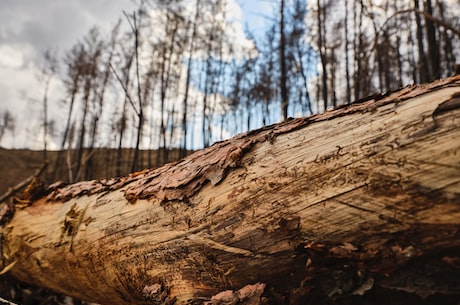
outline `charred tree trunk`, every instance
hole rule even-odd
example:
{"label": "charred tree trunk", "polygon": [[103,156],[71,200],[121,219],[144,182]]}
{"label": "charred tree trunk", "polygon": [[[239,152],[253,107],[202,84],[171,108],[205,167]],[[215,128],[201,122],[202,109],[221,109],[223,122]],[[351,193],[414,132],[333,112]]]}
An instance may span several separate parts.
{"label": "charred tree trunk", "polygon": [[326,32],[324,19],[326,18],[326,4],[322,8],[320,4],[320,0],[317,0],[317,7],[318,11],[317,15],[318,31],[318,49],[320,57],[322,69],[322,84],[321,84],[323,104],[323,111],[326,111],[328,106],[328,90],[327,81],[328,77],[327,70],[327,57],[326,52],[327,52],[325,39],[326,41],[325,32]]}
{"label": "charred tree trunk", "polygon": [[[425,51],[424,40],[423,28],[421,19],[419,14],[415,11],[415,15],[417,30],[418,55],[418,62],[417,69],[419,73],[419,82],[424,82],[428,81],[431,77],[429,69],[428,62]],[[419,0],[414,0],[414,6],[415,10],[420,10]]]}
{"label": "charred tree trunk", "polygon": [[195,153],[180,161],[155,169],[131,174],[127,177],[50,187],[47,196],[30,202],[29,206],[16,210],[12,219],[2,227],[2,260],[4,269],[19,280],[50,288],[78,298],[106,304],[198,304],[209,301],[213,304],[326,304],[362,304],[362,298],[378,300],[371,304],[385,304],[403,294],[405,303],[421,303],[421,298],[450,299],[460,297],[460,163],[460,76],[428,85],[408,87],[390,94],[380,95],[307,118],[287,120],[282,123],[243,134]]}
{"label": "charred tree trunk", "polygon": [[[440,58],[438,40],[436,36],[436,29],[433,21],[429,18],[425,16],[425,23],[427,35],[428,45],[428,51],[431,71],[431,74],[432,80],[440,78]],[[424,7],[425,11],[429,16],[433,16],[433,10],[431,0],[426,0],[424,3]]]}
{"label": "charred tree trunk", "polygon": [[280,37],[279,50],[280,72],[280,84],[281,104],[281,108],[284,121],[288,118],[288,113],[289,101],[287,85],[287,78],[286,55],[286,48],[285,43],[286,45],[285,39],[286,41],[285,32],[285,0],[281,0],[280,7],[280,20],[279,25]]}
{"label": "charred tree trunk", "polygon": [[349,64],[349,44],[348,23],[348,10],[349,12],[348,4],[348,0],[345,0],[345,7],[344,30],[344,43],[345,63],[345,67],[346,89],[346,102],[348,105],[351,101],[351,90]]}

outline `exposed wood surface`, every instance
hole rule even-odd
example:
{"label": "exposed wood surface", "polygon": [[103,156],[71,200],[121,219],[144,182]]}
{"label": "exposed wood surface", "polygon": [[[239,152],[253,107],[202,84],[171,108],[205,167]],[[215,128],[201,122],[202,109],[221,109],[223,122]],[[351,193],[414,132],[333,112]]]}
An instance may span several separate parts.
{"label": "exposed wood surface", "polygon": [[3,228],[2,253],[3,267],[12,266],[10,273],[20,280],[50,288],[75,297],[105,304],[182,304],[210,301],[215,304],[236,302],[252,304],[263,296],[274,301],[296,304],[315,294],[331,298],[349,294],[362,295],[376,287],[404,290],[425,297],[438,293],[460,295],[460,283],[429,278],[422,284],[415,284],[401,270],[411,265],[422,271],[421,258],[431,260],[433,264],[445,264],[452,271],[443,278],[459,275],[460,223],[460,76],[422,86],[412,86],[384,96],[380,95],[312,117],[292,120],[241,135],[193,154],[181,161],[121,178],[52,186],[48,195],[15,212],[12,221]]}

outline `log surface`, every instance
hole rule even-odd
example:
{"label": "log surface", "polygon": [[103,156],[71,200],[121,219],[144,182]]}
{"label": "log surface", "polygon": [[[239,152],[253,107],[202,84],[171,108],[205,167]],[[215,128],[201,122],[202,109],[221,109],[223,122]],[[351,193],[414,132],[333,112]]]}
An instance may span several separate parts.
{"label": "log surface", "polygon": [[460,223],[460,76],[422,86],[413,86],[385,95],[380,95],[307,118],[288,120],[282,123],[243,134],[193,154],[181,161],[121,178],[51,186],[48,195],[15,212],[13,219],[2,228],[2,263],[16,278],[82,299],[105,304],[183,304],[210,301],[214,304],[224,303],[225,296],[221,291],[232,290],[230,302],[246,302],[262,295],[293,304],[313,295],[334,298],[343,295],[362,295],[376,287],[403,290],[424,297],[440,293],[460,295],[460,282],[445,282],[433,277],[425,280],[426,284],[414,284],[402,270],[412,264],[416,270],[423,270],[422,258],[430,258],[434,264],[444,264],[453,270],[448,278],[459,275]]}

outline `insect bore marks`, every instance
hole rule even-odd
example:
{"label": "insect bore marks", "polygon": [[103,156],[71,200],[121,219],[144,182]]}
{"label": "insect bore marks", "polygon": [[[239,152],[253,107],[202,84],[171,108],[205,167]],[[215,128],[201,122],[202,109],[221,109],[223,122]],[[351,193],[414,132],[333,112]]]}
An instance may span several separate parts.
{"label": "insect bore marks", "polygon": [[74,203],[66,214],[63,221],[61,229],[61,234],[60,238],[59,245],[70,242],[70,247],[69,249],[72,253],[73,249],[73,245],[74,239],[78,232],[82,224],[87,225],[93,220],[91,217],[87,218],[84,222],[83,220],[88,206],[84,208],[79,208],[77,204],[78,203]]}

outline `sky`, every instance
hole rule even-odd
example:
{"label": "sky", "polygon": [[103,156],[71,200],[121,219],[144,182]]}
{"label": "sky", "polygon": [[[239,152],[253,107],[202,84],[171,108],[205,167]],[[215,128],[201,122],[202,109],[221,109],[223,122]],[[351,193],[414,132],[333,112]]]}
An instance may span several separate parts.
{"label": "sky", "polygon": [[37,65],[42,57],[43,52],[48,49],[55,49],[61,55],[86,34],[91,27],[96,25],[108,33],[124,10],[131,12],[135,7],[133,0],[39,0],[0,0],[0,113],[8,109],[16,119],[16,125],[15,134],[6,133],[0,143],[1,147],[16,148],[26,147],[37,148],[39,142],[33,140],[39,138],[36,134],[37,123],[29,121],[31,117],[39,118],[40,109],[44,86],[37,81]]}
{"label": "sky", "polygon": [[[37,79],[37,67],[44,52],[48,49],[56,50],[61,57],[94,26],[98,26],[104,33],[109,33],[113,26],[122,15],[123,11],[132,12],[137,6],[137,1],[132,0],[0,0],[0,113],[6,110],[12,112],[16,120],[16,127],[14,134],[6,133],[0,143],[0,147],[41,149],[37,126],[30,118],[38,118],[41,111],[41,104],[43,93],[43,85]],[[262,35],[268,18],[272,13],[273,4],[266,0],[228,0],[236,3],[230,6],[235,10],[234,15],[238,17],[243,30],[246,26],[257,35]],[[53,81],[50,89],[53,90]]]}

